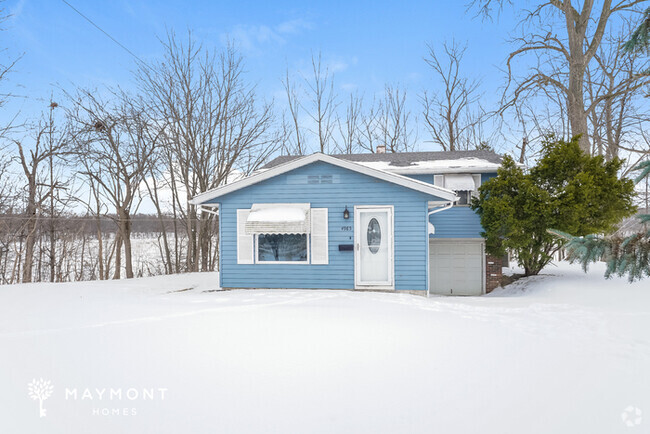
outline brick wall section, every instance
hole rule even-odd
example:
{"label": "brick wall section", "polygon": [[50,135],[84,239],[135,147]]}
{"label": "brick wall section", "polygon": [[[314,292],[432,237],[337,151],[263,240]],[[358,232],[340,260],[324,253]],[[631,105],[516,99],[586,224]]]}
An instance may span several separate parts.
{"label": "brick wall section", "polygon": [[486,293],[490,292],[501,285],[502,273],[502,258],[489,255],[486,255]]}

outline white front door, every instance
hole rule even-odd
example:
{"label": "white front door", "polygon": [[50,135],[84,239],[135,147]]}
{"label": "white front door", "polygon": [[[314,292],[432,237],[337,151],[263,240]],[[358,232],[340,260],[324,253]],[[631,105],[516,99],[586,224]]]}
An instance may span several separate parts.
{"label": "white front door", "polygon": [[355,282],[357,287],[375,287],[387,289],[394,289],[393,242],[393,206],[356,206],[355,211]]}

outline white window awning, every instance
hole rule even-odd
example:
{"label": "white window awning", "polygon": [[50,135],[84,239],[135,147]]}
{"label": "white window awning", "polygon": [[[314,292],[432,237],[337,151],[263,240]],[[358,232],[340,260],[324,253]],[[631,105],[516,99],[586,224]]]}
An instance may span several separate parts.
{"label": "white window awning", "polygon": [[473,191],[477,189],[473,176],[468,174],[446,174],[444,177],[444,188],[455,191]]}
{"label": "white window awning", "polygon": [[245,224],[245,230],[247,234],[256,234],[263,233],[267,234],[274,233],[278,234],[285,233],[292,233],[301,234],[310,232],[310,203],[278,203],[276,204],[253,204]]}

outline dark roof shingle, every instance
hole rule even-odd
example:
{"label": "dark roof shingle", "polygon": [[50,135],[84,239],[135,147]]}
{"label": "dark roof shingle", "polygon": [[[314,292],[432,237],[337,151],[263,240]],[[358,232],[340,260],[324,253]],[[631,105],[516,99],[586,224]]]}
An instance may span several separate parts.
{"label": "dark roof shingle", "polygon": [[[449,151],[427,152],[384,153],[339,154],[331,156],[350,161],[363,163],[366,162],[389,162],[390,166],[403,167],[409,166],[421,161],[454,160],[466,158],[473,158],[485,160],[492,163],[501,164],[502,160],[502,156],[492,151],[480,150],[474,150],[470,151]],[[269,169],[293,160],[300,156],[279,156],[274,159],[265,165],[262,169]]]}

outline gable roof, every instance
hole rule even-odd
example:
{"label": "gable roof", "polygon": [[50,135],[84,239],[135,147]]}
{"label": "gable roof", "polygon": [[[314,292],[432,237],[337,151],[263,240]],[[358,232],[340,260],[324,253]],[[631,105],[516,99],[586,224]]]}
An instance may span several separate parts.
{"label": "gable roof", "polygon": [[[448,173],[472,171],[476,172],[495,171],[502,163],[502,156],[492,151],[481,150],[465,151],[415,152],[393,153],[377,153],[343,154],[331,155],[336,158],[354,162],[377,169],[385,170],[396,173]],[[296,159],[299,156],[280,156],[266,164],[262,169],[269,169]]]}
{"label": "gable roof", "polygon": [[453,191],[401,175],[371,168],[349,161],[320,153],[316,153],[306,156],[298,157],[268,169],[239,180],[199,194],[190,200],[191,204],[197,205],[271,178],[290,171],[319,161],[360,173],[408,188],[414,190],[433,195],[449,201],[459,200]]}

